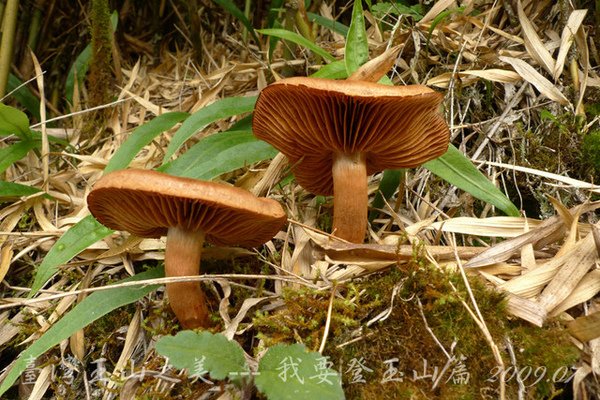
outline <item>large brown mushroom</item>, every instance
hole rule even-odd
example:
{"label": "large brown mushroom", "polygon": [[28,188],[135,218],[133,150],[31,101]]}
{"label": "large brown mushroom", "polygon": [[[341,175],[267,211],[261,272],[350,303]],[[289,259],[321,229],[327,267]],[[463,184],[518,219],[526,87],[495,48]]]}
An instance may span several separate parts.
{"label": "large brown mushroom", "polygon": [[361,243],[364,239],[367,223],[368,199],[367,176],[381,170],[416,167],[445,153],[449,142],[449,129],[438,110],[444,96],[422,85],[392,86],[354,80],[331,80],[315,78],[296,77],[283,79],[264,88],[258,98],[253,117],[253,129],[255,136],[268,142],[288,157],[298,183],[313,194],[334,195],[333,229],[336,236],[351,242]]}
{"label": "large brown mushroom", "polygon": [[[128,169],[107,174],[96,183],[87,200],[90,211],[101,223],[113,229],[127,231],[139,237],[152,238],[167,236],[165,255],[165,276],[170,277],[198,275],[204,240],[217,245],[240,245],[250,247],[261,245],[272,238],[286,222],[286,215],[280,204],[272,199],[259,198],[242,189],[222,184],[172,176],[155,171]],[[166,287],[171,307],[184,328],[204,327],[208,325],[208,312],[204,295],[198,282],[167,283]]]}

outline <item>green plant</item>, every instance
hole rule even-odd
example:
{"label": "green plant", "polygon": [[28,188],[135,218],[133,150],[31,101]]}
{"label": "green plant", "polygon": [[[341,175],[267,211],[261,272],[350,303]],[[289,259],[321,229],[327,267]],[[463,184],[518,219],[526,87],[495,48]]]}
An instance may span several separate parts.
{"label": "green plant", "polygon": [[326,400],[344,398],[339,374],[331,368],[332,363],[327,358],[316,352],[309,352],[302,344],[279,344],[268,349],[258,362],[258,367],[252,367],[247,363],[242,349],[237,342],[227,339],[224,335],[205,332],[180,331],[177,335],[160,338],[156,345],[157,352],[169,359],[169,363],[180,369],[187,369],[190,375],[206,381],[204,374],[215,380],[228,380],[243,390],[248,388],[254,382],[257,388],[271,400],[306,398],[316,398]]}

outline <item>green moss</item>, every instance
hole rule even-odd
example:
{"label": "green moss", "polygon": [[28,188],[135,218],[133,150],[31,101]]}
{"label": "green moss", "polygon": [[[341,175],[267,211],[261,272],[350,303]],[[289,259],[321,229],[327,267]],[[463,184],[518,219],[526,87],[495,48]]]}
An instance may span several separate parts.
{"label": "green moss", "polygon": [[[458,273],[439,269],[429,265],[416,246],[414,260],[406,266],[358,280],[340,288],[333,304],[330,335],[324,352],[342,374],[347,399],[479,399],[484,392],[497,399],[499,374],[494,356],[480,328],[466,309],[465,304],[473,308],[462,278]],[[557,323],[541,329],[519,321],[512,321],[506,312],[504,297],[496,291],[489,290],[484,282],[475,277],[470,277],[470,286],[487,327],[500,350],[506,368],[507,398],[516,398],[518,389],[516,376],[518,371],[528,385],[526,393],[536,399],[556,393],[553,374],[567,371],[577,357],[577,349],[571,345],[566,334]],[[330,297],[329,292],[286,288],[283,297],[285,307],[276,312],[255,314],[254,325],[258,335],[268,347],[279,342],[301,341],[313,350],[317,349],[322,338]],[[506,344],[509,337],[516,359],[516,367],[512,367]],[[539,366],[547,368],[543,382],[534,382],[534,370],[541,374]],[[393,288],[396,292],[391,310]],[[450,362],[444,352],[454,357]],[[440,380],[434,387],[436,373]]]}

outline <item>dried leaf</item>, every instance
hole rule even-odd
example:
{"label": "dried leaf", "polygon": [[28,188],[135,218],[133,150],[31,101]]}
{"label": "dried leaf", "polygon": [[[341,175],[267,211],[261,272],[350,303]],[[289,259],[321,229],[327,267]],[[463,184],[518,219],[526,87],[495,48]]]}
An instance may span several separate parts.
{"label": "dried leaf", "polygon": [[600,337],[600,312],[595,312],[595,313],[588,315],[576,318],[574,321],[570,321],[567,326],[571,334],[579,340],[584,343],[589,341]]}
{"label": "dried leaf", "polygon": [[545,96],[554,101],[566,106],[570,104],[569,100],[565,97],[559,89],[552,84],[549,80],[544,77],[525,61],[511,57],[501,56],[500,59],[505,62],[511,65],[522,78],[534,86]]}
{"label": "dried leaf", "polygon": [[562,32],[560,48],[554,68],[552,72],[555,82],[559,78],[563,71],[566,58],[569,50],[575,38],[576,34],[579,30],[587,12],[587,10],[574,10],[569,16],[567,23]]}
{"label": "dried leaf", "polygon": [[536,30],[527,17],[523,9],[522,2],[519,0],[517,3],[518,18],[521,26],[524,38],[524,43],[528,53],[535,60],[549,73],[552,74],[555,68],[555,62],[542,41],[537,34]]}

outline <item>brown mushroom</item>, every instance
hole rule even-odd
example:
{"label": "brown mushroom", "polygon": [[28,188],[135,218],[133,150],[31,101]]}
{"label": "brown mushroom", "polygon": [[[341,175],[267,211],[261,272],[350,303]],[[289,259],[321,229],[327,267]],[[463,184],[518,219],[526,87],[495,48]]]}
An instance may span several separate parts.
{"label": "brown mushroom", "polygon": [[383,170],[415,167],[446,153],[449,141],[449,128],[437,110],[444,96],[422,85],[395,86],[352,80],[339,81],[315,78],[296,77],[281,80],[268,86],[260,93],[253,116],[253,129],[255,136],[268,142],[288,157],[298,183],[313,194],[334,195],[333,229],[335,235],[350,242],[361,243],[364,239],[367,223],[368,199],[367,175]]}
{"label": "brown mushroom", "polygon": [[[90,211],[101,223],[113,229],[127,231],[136,236],[147,238],[167,237],[165,256],[165,276],[170,277],[198,275],[204,240],[217,245],[240,245],[250,247],[261,245],[272,238],[286,222],[286,214],[279,203],[271,199],[257,197],[242,189],[222,184],[172,176],[155,171],[128,169],[107,174],[96,183],[87,200]],[[203,293],[198,282],[167,283],[166,287],[171,307],[184,328],[204,327],[208,325],[208,311]]]}

